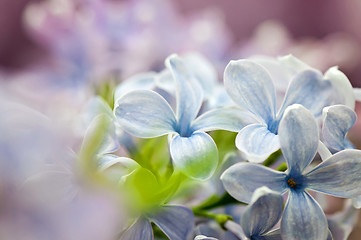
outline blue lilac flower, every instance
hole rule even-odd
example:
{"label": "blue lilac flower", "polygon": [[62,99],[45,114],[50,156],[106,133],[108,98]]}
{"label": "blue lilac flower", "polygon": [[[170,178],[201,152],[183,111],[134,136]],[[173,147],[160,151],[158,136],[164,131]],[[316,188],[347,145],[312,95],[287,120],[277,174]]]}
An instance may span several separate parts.
{"label": "blue lilac flower", "polygon": [[288,168],[286,172],[281,172],[273,170],[257,164],[247,163],[241,163],[234,165],[224,172],[221,179],[227,191],[234,197],[240,201],[249,202],[251,194],[259,187],[266,186],[275,191],[282,193],[288,192],[288,198],[281,224],[282,237],[286,239],[326,239],[328,234],[327,221],[322,209],[319,205],[307,191],[312,190],[344,198],[356,198],[361,196],[361,175],[359,174],[361,170],[361,151],[350,149],[341,151],[335,154],[311,170],[305,170],[313,159],[317,150],[319,139],[318,129],[317,124],[311,112],[300,105],[296,104],[286,109],[285,115],[280,124],[279,129],[281,149],[285,158]]}
{"label": "blue lilac flower", "polygon": [[282,214],[283,208],[283,198],[279,193],[272,191],[266,187],[261,187],[255,191],[252,197],[250,204],[245,209],[241,219],[240,226],[232,221],[225,222],[225,227],[237,237],[237,239],[245,240],[250,239],[266,240],[267,239],[281,239],[280,231],[279,229],[271,230],[277,223],[280,219]]}
{"label": "blue lilac flower", "polygon": [[260,162],[264,160],[273,152],[279,149],[280,145],[278,133],[278,129],[279,123],[283,117],[286,108],[291,105],[296,103],[301,104],[311,111],[316,116],[320,116],[323,108],[328,105],[331,97],[332,89],[331,81],[326,81],[320,72],[313,70],[307,70],[299,72],[295,75],[290,83],[282,105],[276,114],[276,99],[274,86],[271,78],[268,72],[260,65],[249,60],[239,60],[237,61],[231,61],[225,69],[224,78],[224,82],[227,93],[237,105],[255,115],[258,120],[242,129],[238,134],[236,140],[236,145],[238,149],[244,153],[249,161],[256,162]]}
{"label": "blue lilac flower", "polygon": [[187,237],[191,232],[193,228],[194,220],[193,212],[189,209],[185,207],[181,206],[169,205],[162,206],[155,212],[139,218],[128,228],[121,234],[120,240],[138,239],[147,240],[153,240],[153,232],[151,222],[158,226],[165,235],[171,240],[182,240],[187,239]]}
{"label": "blue lilac flower", "polygon": [[125,131],[137,137],[146,138],[151,138],[169,134],[170,153],[176,169],[181,171],[188,176],[198,179],[205,179],[211,176],[217,167],[218,159],[218,151],[213,139],[204,131],[219,129],[234,130],[238,131],[246,124],[244,119],[242,119],[243,112],[234,108],[215,109],[197,117],[200,108],[202,103],[202,89],[192,74],[188,71],[182,59],[175,55],[171,55],[166,61],[166,65],[171,72],[176,85],[176,115],[165,99],[155,92],[147,90],[141,90],[133,91],[121,97],[116,103],[114,111],[119,123]]}

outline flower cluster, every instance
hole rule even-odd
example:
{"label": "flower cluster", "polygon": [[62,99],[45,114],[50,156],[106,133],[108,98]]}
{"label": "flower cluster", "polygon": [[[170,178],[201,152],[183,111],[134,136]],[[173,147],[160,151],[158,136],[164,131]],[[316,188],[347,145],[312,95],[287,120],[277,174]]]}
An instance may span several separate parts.
{"label": "flower cluster", "polygon": [[[294,240],[346,240],[356,223],[361,201],[361,153],[348,138],[348,132],[356,123],[355,102],[361,100],[361,90],[353,88],[345,74],[333,66],[323,73],[290,54],[279,58],[256,56],[231,61],[222,70],[223,78],[218,70],[225,60],[228,36],[222,22],[212,14],[213,25],[199,16],[189,21],[182,21],[173,8],[164,0],[156,0],[157,5],[145,0],[127,1],[80,0],[49,0],[29,5],[24,18],[29,35],[50,53],[49,62],[19,74],[0,73],[0,223],[0,239],[26,240],[140,240],[238,240]],[[263,48],[256,35],[251,42],[239,48],[240,57]],[[287,37],[283,37],[289,48],[274,49],[276,53],[287,51],[298,44]],[[333,202],[340,202],[345,205],[335,210]],[[321,56],[333,55],[326,49]],[[161,63],[170,52],[180,52],[170,55]],[[326,62],[317,62],[325,67]]]}
{"label": "flower cluster", "polygon": [[[244,59],[230,62],[224,71],[224,88],[227,94],[216,104],[209,104],[211,98],[216,99],[222,85],[207,81],[208,73],[213,71],[200,66],[212,67],[198,55],[195,61],[187,61],[187,58],[172,55],[165,60],[166,69],[158,74],[142,75],[130,79],[137,88],[127,92],[122,85],[129,86],[129,81],[119,85],[114,108],[114,124],[125,134],[157,141],[156,145],[151,145],[152,151],[157,151],[160,146],[157,138],[166,135],[167,139],[163,146],[169,148],[169,159],[163,162],[167,169],[163,174],[159,163],[134,161],[140,164],[122,177],[126,184],[132,178],[131,188],[138,188],[135,177],[144,182],[141,187],[145,192],[136,194],[141,204],[137,208],[138,220],[122,233],[123,239],[152,239],[151,220],[169,239],[188,239],[192,227],[193,215],[213,219],[239,239],[332,239],[332,235],[339,234],[328,226],[327,218],[321,206],[315,199],[321,193],[354,200],[354,205],[358,206],[361,193],[361,151],[353,149],[345,135],[355,122],[356,114],[348,105],[354,106],[355,100],[353,90],[344,74],[334,67],[323,74],[290,55],[271,62],[283,70],[277,74],[290,77],[287,92],[277,95],[269,66],[255,61]],[[214,175],[210,180],[223,182],[226,199],[250,205],[244,210],[240,226],[231,220],[235,216],[234,209],[225,214],[215,214],[206,210],[227,206],[223,201],[207,202],[192,208],[193,213],[188,209],[167,204],[181,197],[182,191],[174,195],[176,188],[188,181],[208,180]],[[230,155],[219,153],[223,141],[227,141],[227,148],[234,152],[235,146],[239,151],[238,163],[219,168],[227,160],[218,158]],[[215,235],[208,235],[202,226],[196,239],[215,239]],[[234,142],[227,140],[231,137],[226,132],[238,132]],[[137,171],[146,171],[149,177],[135,175]],[[282,196],[286,192],[288,196],[284,211]],[[283,97],[282,105],[275,101]],[[280,221],[279,228],[271,230]],[[207,91],[214,92],[213,96],[207,95]],[[322,159],[315,158],[317,151]],[[149,84],[142,84],[146,78]],[[119,159],[116,164],[124,164]],[[142,197],[149,200],[142,202]],[[224,236],[219,239],[230,239]]]}

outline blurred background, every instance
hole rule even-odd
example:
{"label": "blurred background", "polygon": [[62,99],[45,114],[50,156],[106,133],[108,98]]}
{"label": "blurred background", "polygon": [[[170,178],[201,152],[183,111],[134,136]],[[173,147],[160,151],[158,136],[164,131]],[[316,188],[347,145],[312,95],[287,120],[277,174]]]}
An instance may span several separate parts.
{"label": "blurred background", "polygon": [[[261,0],[181,0],[177,1],[153,0],[102,1],[98,0],[0,0],[0,80],[8,84],[21,78],[22,83],[32,85],[41,83],[57,87],[82,89],[89,85],[101,85],[101,81],[115,76],[119,82],[137,72],[161,69],[165,57],[172,53],[182,53],[190,51],[199,51],[208,57],[217,67],[220,80],[225,66],[231,60],[257,55],[281,56],[291,53],[311,66],[324,71],[335,64],[347,75],[354,87],[361,87],[361,29],[358,25],[361,21],[361,1],[347,0],[305,0],[301,1],[275,0],[268,2]],[[357,147],[361,148],[361,126],[360,119],[350,133],[350,138]],[[361,227],[360,221],[349,239],[360,239]],[[361,106],[357,103],[356,112],[361,115]]]}

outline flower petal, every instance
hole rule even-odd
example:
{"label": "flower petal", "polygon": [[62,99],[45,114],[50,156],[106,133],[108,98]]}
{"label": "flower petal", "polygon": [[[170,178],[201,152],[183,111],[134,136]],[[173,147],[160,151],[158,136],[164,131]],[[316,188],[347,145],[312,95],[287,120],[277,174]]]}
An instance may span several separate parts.
{"label": "flower petal", "polygon": [[155,79],[157,75],[157,73],[153,72],[148,72],[144,73],[141,73],[133,76],[128,79],[127,79],[118,85],[115,90],[114,95],[115,103],[121,97],[127,93],[128,93],[135,90],[150,90],[154,88],[155,84]]}
{"label": "flower petal", "polygon": [[248,60],[239,60],[237,61],[231,61],[227,66],[224,73],[224,84],[227,92],[236,104],[245,109],[262,118],[267,123],[275,117],[275,90],[271,78],[266,70],[260,65]]}
{"label": "flower petal", "polygon": [[187,130],[190,124],[196,117],[200,108],[203,98],[203,93],[201,87],[187,67],[181,58],[176,55],[172,55],[166,59],[165,63],[168,68],[171,72],[177,86],[176,92],[177,98],[177,110],[176,114],[181,130]]}
{"label": "flower petal", "polygon": [[225,228],[235,236],[238,237],[236,238],[242,240],[246,240],[248,239],[246,235],[245,235],[243,230],[241,226],[233,221],[226,221],[226,223],[224,225]]}
{"label": "flower petal", "polygon": [[353,88],[354,93],[355,97],[355,98],[357,101],[361,101],[361,88]]}
{"label": "flower petal", "polygon": [[156,214],[150,216],[151,221],[155,223],[167,236],[171,240],[185,240],[192,230],[194,226],[194,216],[192,211],[188,208],[181,206],[171,206],[162,206],[161,211]]}
{"label": "flower petal", "polygon": [[129,93],[120,98],[114,111],[119,123],[124,129],[124,130],[133,135],[138,137],[147,138],[155,137],[167,134],[174,131],[176,124],[175,116],[170,106],[160,95],[155,92],[147,90],[138,90]]}
{"label": "flower petal", "polygon": [[256,190],[253,195],[251,203],[247,207],[242,217],[241,225],[246,235],[250,238],[260,236],[265,234],[273,228],[279,220],[282,214],[283,208],[283,197],[279,193],[272,191],[266,187],[261,187]]}
{"label": "flower petal", "polygon": [[198,235],[193,239],[196,240],[219,240],[217,238],[209,237],[202,235]]}
{"label": "flower petal", "polygon": [[119,157],[115,155],[108,154],[101,156],[101,158],[99,160],[99,170],[102,171],[103,171],[115,165],[115,164],[119,164],[125,168],[131,171],[141,166],[138,163],[132,159],[125,157]]}
{"label": "flower petal", "polygon": [[287,108],[286,112],[279,125],[279,134],[281,149],[286,161],[291,174],[293,173],[300,174],[304,169],[311,162],[315,155],[318,147],[319,138],[318,133],[318,127],[315,119],[310,111],[309,111],[301,105],[296,104]]}
{"label": "flower petal", "polygon": [[282,240],[282,238],[280,228],[279,228],[277,229],[276,229],[264,235],[260,238],[258,239],[265,240]]}
{"label": "flower petal", "polygon": [[318,191],[328,194],[340,197],[347,198],[355,198],[361,195],[361,151],[359,150],[348,149],[339,152],[320,164],[315,168],[305,175],[305,183],[307,188]]}
{"label": "flower petal", "polygon": [[335,98],[333,104],[342,104],[346,105],[352,109],[354,109],[355,105],[355,96],[353,93],[353,89],[351,84],[349,80],[345,74],[340,71],[339,71],[337,66],[335,66],[327,70],[324,76],[325,80],[329,80],[332,84],[333,88],[336,93],[334,96]]}
{"label": "flower petal", "polygon": [[326,217],[323,211],[317,202],[306,192],[297,192],[292,190],[290,193],[289,198],[286,205],[281,223],[281,229],[282,239],[294,239],[301,240],[320,239],[326,240],[328,235],[328,230]]}
{"label": "flower petal", "polygon": [[120,240],[139,239],[149,240],[153,240],[153,231],[151,225],[149,221],[143,218],[139,219],[131,226],[121,235]]}
{"label": "flower petal", "polygon": [[202,132],[193,133],[190,137],[182,137],[178,135],[172,139],[170,146],[170,152],[176,168],[180,170],[186,175],[190,177],[195,179],[204,180],[210,177],[215,171],[217,167],[218,161],[218,152],[217,147],[212,138],[207,134]]}
{"label": "flower petal", "polygon": [[195,52],[191,52],[184,55],[183,57],[188,68],[194,75],[197,80],[200,84],[203,90],[206,99],[207,98],[211,98],[214,90],[214,88],[217,84],[217,72],[215,68],[210,61],[200,54]]}
{"label": "flower petal", "polygon": [[328,145],[334,149],[339,151],[345,149],[347,145],[345,141],[346,133],[349,131],[356,121],[357,116],[355,112],[350,108],[344,105],[335,105],[328,107],[324,108],[323,113],[323,122],[322,133],[325,141]]}
{"label": "flower petal", "polygon": [[313,115],[317,117],[321,115],[322,110],[325,106],[329,105],[332,89],[331,83],[329,81],[325,81],[321,73],[317,71],[313,70],[305,70],[295,75],[290,83],[287,91],[285,97],[283,104],[277,115],[277,119],[281,119],[283,114],[287,107],[293,104],[300,104],[311,111]]}
{"label": "flower petal", "polygon": [[244,154],[246,159],[251,162],[256,162],[258,163],[264,161],[270,154],[274,152],[280,148],[279,139],[278,135],[276,135],[268,130],[267,126],[262,124],[252,124],[243,128],[238,134],[236,138],[236,147]]}
{"label": "flower petal", "polygon": [[287,185],[285,180],[286,174],[282,172],[279,172],[261,165],[249,163],[239,163],[232,166],[225,171],[221,176],[221,180],[227,192],[236,199],[242,202],[250,203],[251,197],[255,190],[263,186],[266,186],[272,190],[281,193],[285,192],[287,188]]}
{"label": "flower petal", "polygon": [[195,131],[206,131],[219,130],[219,129],[237,132],[247,125],[256,122],[255,116],[252,115],[247,111],[234,107],[229,107],[227,108],[221,108],[212,110],[207,112],[203,114],[195,120],[192,124],[192,129]]}

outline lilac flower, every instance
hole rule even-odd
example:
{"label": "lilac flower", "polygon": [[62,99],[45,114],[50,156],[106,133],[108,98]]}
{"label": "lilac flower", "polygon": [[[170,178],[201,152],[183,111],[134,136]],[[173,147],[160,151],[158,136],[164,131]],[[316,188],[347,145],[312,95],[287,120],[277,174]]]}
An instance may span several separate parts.
{"label": "lilac flower", "polygon": [[266,186],[275,191],[282,193],[288,192],[289,196],[281,223],[281,230],[283,239],[326,239],[328,234],[327,223],[326,217],[319,205],[307,191],[312,190],[344,198],[358,198],[361,194],[361,175],[359,174],[361,170],[361,151],[355,150],[344,150],[332,156],[311,170],[305,170],[315,156],[319,141],[317,124],[311,112],[307,110],[301,105],[292,105],[285,111],[285,115],[280,124],[279,129],[281,149],[284,155],[288,168],[287,172],[279,172],[260,165],[249,163],[240,163],[233,166],[224,172],[221,179],[226,189],[232,196],[241,201],[247,202],[251,201],[249,196],[259,187]]}
{"label": "lilac flower", "polygon": [[166,65],[171,72],[176,83],[176,93],[177,105],[175,114],[165,99],[153,91],[141,90],[131,92],[120,98],[116,104],[114,111],[120,125],[129,133],[137,137],[147,138],[151,138],[169,134],[170,153],[176,168],[181,171],[187,176],[198,179],[205,179],[211,176],[217,167],[218,159],[218,150],[212,138],[204,132],[215,129],[238,130],[246,124],[241,117],[243,112],[234,108],[217,109],[206,113],[201,116],[197,117],[200,108],[202,103],[202,90],[192,74],[188,71],[182,59],[177,56],[173,55],[166,60]]}
{"label": "lilac flower", "polygon": [[172,205],[163,205],[155,212],[139,218],[128,228],[121,234],[120,240],[136,239],[153,240],[153,231],[151,226],[151,222],[157,225],[167,237],[171,240],[182,240],[187,239],[187,237],[193,229],[194,219],[193,212],[189,209],[185,207]]}
{"label": "lilac flower", "polygon": [[[232,221],[225,222],[225,227],[237,237],[237,239],[245,240],[250,239],[265,239],[281,239],[280,233],[279,229],[271,231],[271,230],[277,223],[281,217],[283,209],[283,200],[282,196],[278,193],[272,191],[266,187],[261,187],[254,192],[252,199],[250,203],[246,208],[241,219],[240,226]],[[198,237],[198,239],[208,239],[204,238]]]}
{"label": "lilac flower", "polygon": [[261,66],[249,60],[240,60],[236,61],[231,61],[226,68],[224,75],[224,82],[226,90],[229,95],[237,105],[255,115],[259,120],[243,128],[238,134],[236,140],[236,145],[238,149],[244,153],[249,161],[256,162],[260,162],[267,158],[271,153],[279,149],[280,145],[278,133],[278,127],[279,123],[283,117],[285,109],[289,106],[296,103],[301,104],[310,110],[316,116],[321,115],[323,107],[329,104],[330,97],[332,90],[331,83],[325,80],[320,72],[313,70],[307,70],[299,72],[295,75],[290,83],[282,105],[276,115],[276,99],[274,86],[271,78],[267,71]]}

